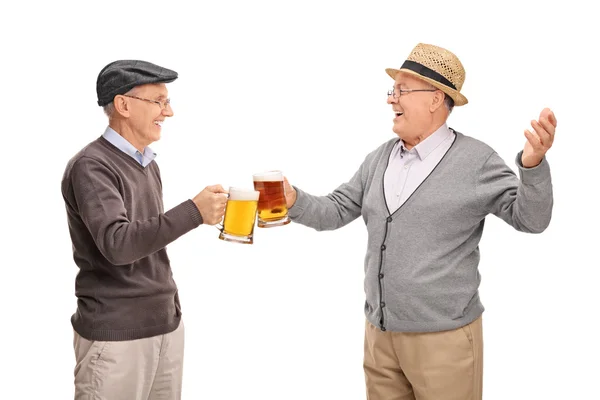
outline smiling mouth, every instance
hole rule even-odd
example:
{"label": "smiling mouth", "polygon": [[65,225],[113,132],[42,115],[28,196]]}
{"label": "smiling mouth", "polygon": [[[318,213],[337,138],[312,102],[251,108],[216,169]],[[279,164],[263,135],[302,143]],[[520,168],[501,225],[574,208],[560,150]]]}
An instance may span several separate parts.
{"label": "smiling mouth", "polygon": [[163,121],[154,121],[154,124],[158,126],[158,127],[162,127],[162,125]]}
{"label": "smiling mouth", "polygon": [[396,117],[399,117],[403,115],[403,112],[396,112],[394,113]]}

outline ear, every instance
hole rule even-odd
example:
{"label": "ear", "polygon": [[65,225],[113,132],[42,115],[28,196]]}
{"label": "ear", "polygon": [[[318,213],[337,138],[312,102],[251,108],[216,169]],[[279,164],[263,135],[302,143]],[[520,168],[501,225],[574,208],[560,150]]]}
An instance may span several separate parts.
{"label": "ear", "polygon": [[124,117],[129,117],[130,113],[129,106],[129,102],[127,98],[123,96],[119,95],[116,95],[113,100],[115,111]]}
{"label": "ear", "polygon": [[434,112],[438,110],[439,108],[443,106],[445,95],[441,90],[437,90],[432,98],[432,100],[430,106],[430,112]]}

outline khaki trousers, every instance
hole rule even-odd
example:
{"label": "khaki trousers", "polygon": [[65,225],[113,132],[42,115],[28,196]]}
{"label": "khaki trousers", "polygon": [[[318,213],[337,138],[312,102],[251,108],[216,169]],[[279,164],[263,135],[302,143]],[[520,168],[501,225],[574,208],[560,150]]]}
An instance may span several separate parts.
{"label": "khaki trousers", "polygon": [[482,400],[483,356],[482,321],[480,317],[470,324],[454,330],[429,333],[410,333],[382,331],[367,321],[366,326],[364,348],[364,368],[368,400]]}
{"label": "khaki trousers", "polygon": [[74,332],[74,347],[76,359],[75,376],[75,400],[179,400],[181,396],[184,343],[184,327],[182,321],[172,333],[142,339],[127,341],[89,341]]}

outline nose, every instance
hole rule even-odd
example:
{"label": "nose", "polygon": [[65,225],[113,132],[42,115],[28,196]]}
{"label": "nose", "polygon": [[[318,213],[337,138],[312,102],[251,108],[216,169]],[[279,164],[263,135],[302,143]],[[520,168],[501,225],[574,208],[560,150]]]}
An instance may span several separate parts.
{"label": "nose", "polygon": [[387,100],[387,104],[392,104],[396,102],[396,98],[392,95],[388,95]]}
{"label": "nose", "polygon": [[174,112],[171,105],[169,104],[168,103],[167,107],[162,110],[163,115],[170,117],[174,116]]}

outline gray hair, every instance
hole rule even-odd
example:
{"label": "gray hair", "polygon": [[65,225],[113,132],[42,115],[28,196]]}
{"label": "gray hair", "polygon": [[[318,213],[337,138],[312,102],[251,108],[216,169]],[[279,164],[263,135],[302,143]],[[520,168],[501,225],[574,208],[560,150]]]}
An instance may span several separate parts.
{"label": "gray hair", "polygon": [[[454,107],[455,103],[454,101],[449,95],[442,91],[444,94],[444,104],[447,109],[449,114],[451,113]],[[429,87],[429,89],[442,90],[428,83],[427,84]]]}
{"label": "gray hair", "polygon": [[444,104],[448,110],[449,114],[451,113],[454,107],[455,102],[454,101],[448,94],[444,93],[445,97],[444,98]]}
{"label": "gray hair", "polygon": [[115,111],[114,102],[111,102],[103,106],[103,110],[107,117],[110,119]]}
{"label": "gray hair", "polygon": [[[112,101],[104,106],[103,105],[103,110],[106,115],[109,119],[112,118],[113,115],[115,111],[114,102]],[[135,87],[127,92],[123,94],[127,95],[135,95],[137,91],[137,87]]]}

